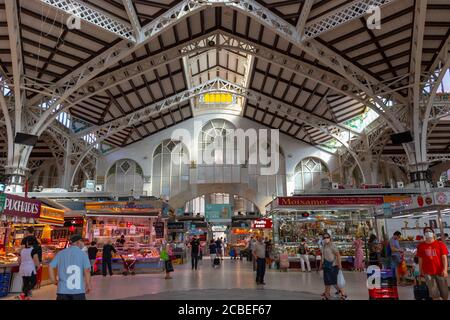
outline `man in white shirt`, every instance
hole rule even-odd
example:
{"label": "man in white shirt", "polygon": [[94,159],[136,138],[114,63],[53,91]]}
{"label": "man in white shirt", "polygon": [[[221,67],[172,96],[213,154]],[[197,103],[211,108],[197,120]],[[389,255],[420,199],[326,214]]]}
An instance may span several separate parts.
{"label": "man in white shirt", "polygon": [[257,241],[253,244],[253,252],[252,252],[254,259],[256,262],[256,269],[257,273],[256,278],[256,283],[259,285],[265,285],[264,280],[266,262],[265,264],[265,258],[266,246],[264,242],[262,237],[258,235],[257,237]]}

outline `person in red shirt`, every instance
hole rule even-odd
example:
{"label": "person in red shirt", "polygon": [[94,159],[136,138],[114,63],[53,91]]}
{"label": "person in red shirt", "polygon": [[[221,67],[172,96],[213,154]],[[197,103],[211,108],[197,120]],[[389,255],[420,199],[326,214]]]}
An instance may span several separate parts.
{"label": "person in red shirt", "polygon": [[448,300],[448,284],[447,280],[448,276],[448,264],[447,259],[448,251],[446,246],[443,242],[435,240],[435,234],[433,229],[427,226],[424,230],[425,241],[419,244],[417,248],[417,256],[419,259],[419,265],[420,273],[425,279],[429,291],[430,297],[436,300]]}

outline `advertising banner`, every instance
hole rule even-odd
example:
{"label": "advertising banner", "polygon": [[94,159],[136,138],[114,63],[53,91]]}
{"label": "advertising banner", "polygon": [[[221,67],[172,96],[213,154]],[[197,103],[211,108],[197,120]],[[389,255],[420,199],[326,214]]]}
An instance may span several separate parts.
{"label": "advertising banner", "polygon": [[232,206],[228,204],[206,204],[205,207],[205,215],[206,219],[210,221],[213,220],[231,220],[232,215],[233,213]]}
{"label": "advertising banner", "polygon": [[4,202],[3,213],[8,216],[12,216],[37,219],[39,217],[41,205],[41,201],[34,199],[27,198],[9,194],[6,194],[6,198]]}

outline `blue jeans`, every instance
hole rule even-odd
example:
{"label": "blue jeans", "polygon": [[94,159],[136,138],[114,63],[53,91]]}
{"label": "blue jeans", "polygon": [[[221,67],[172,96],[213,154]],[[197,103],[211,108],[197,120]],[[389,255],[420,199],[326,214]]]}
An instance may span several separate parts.
{"label": "blue jeans", "polygon": [[256,262],[257,266],[256,282],[259,284],[262,283],[264,283],[264,279],[265,271],[266,267],[265,258],[257,258]]}

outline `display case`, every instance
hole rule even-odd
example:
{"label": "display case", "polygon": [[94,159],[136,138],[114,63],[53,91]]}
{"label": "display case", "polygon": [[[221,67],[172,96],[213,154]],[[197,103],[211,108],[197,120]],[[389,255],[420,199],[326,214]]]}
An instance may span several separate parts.
{"label": "display case", "polygon": [[[129,244],[122,247],[116,247],[117,253],[113,255],[112,262],[112,266],[113,272],[119,272],[121,273],[125,271],[124,265],[124,261],[135,261],[135,265],[134,268],[136,273],[147,273],[162,272],[163,265],[160,259],[160,252],[158,248],[152,245],[148,245],[136,243],[134,244]],[[99,248],[99,250],[96,261],[96,269],[101,270],[102,268],[102,248]]]}

